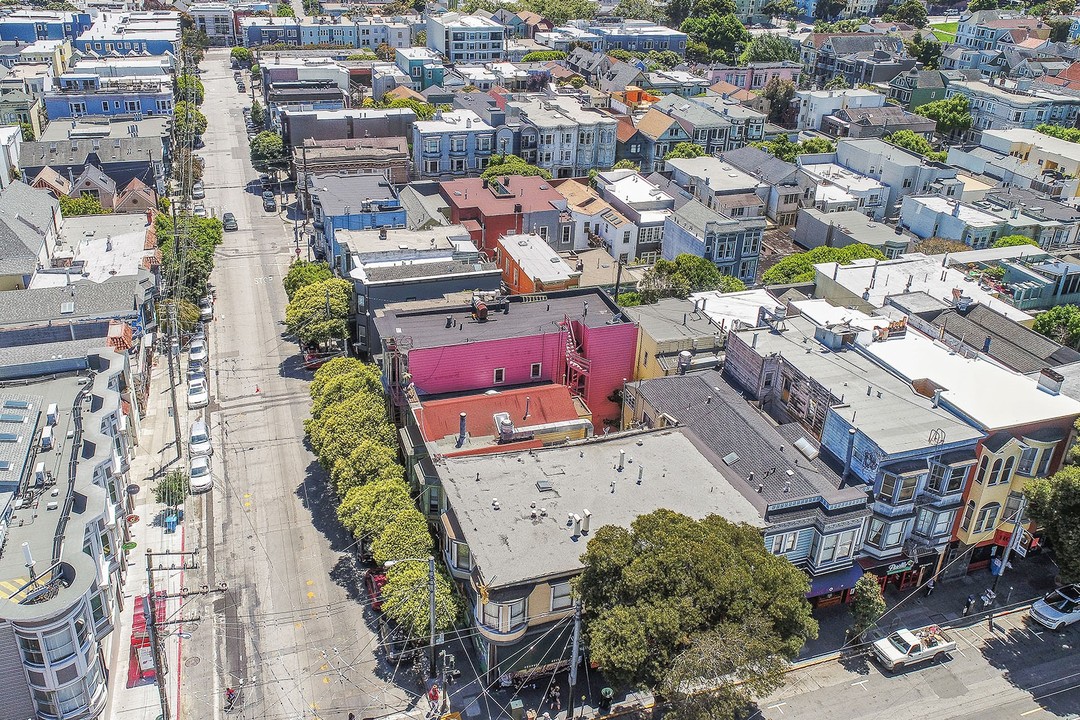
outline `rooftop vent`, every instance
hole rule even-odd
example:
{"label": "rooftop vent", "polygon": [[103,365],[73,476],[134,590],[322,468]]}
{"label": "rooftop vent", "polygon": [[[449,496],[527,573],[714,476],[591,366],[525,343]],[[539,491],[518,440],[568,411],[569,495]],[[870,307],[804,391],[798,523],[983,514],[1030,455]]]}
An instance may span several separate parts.
{"label": "rooftop vent", "polygon": [[549,480],[545,479],[541,479],[536,482],[536,486],[539,492],[549,492],[554,490],[553,483]]}

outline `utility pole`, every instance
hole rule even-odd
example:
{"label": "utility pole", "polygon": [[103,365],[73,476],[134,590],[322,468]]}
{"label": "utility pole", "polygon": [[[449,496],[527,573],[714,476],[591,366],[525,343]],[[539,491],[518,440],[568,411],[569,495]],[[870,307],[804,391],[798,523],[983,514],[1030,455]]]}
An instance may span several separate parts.
{"label": "utility pole", "polygon": [[572,645],[572,654],[570,662],[569,677],[569,705],[567,719],[573,720],[575,711],[576,697],[576,687],[579,661],[582,606],[579,598],[574,605],[574,621]]}
{"label": "utility pole", "polygon": [[436,653],[436,568],[434,555],[428,558],[429,568],[429,594],[430,628],[429,651],[429,675],[433,678],[436,674],[436,665],[435,667]]}
{"label": "utility pole", "polygon": [[[170,331],[169,335],[167,352],[170,383],[170,393],[176,449],[176,459],[180,460],[182,456],[182,445],[180,423],[177,401],[176,380],[174,371],[173,342],[175,337],[177,352],[179,352],[180,340],[177,326],[179,321],[177,303],[173,302],[168,309]],[[175,296],[179,299],[179,293]]]}
{"label": "utility pole", "polygon": [[995,576],[993,583],[989,591],[989,597],[992,602],[996,595],[996,589],[1000,580],[1006,569],[1007,565],[1012,549],[1018,545],[1022,537],[1024,530],[1020,520],[1023,518],[1027,502],[1026,497],[1022,495],[1015,515],[1013,519],[1014,527],[1002,556],[1000,570]]}

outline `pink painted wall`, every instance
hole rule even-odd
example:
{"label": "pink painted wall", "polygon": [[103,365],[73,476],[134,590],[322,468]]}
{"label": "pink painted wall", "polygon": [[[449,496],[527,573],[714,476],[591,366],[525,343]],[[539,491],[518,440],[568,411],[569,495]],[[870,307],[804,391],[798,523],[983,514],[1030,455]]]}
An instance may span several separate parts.
{"label": "pink painted wall", "polygon": [[607,399],[617,389],[622,389],[624,379],[632,380],[633,376],[637,337],[637,326],[633,323],[582,328],[575,322],[575,331],[581,333],[583,355],[591,361],[589,377],[586,386],[585,400],[592,412],[595,427],[600,431],[605,420],[612,420],[618,426],[622,406]]}
{"label": "pink painted wall", "polygon": [[[565,334],[551,326],[553,332],[516,338],[486,341],[432,348],[412,349],[409,353],[409,371],[419,394],[438,394],[471,390],[485,390],[496,387],[493,382],[494,368],[505,368],[505,379],[502,385],[508,386],[540,382],[562,382],[562,365],[565,352]],[[542,362],[541,378],[530,377],[531,363]]]}

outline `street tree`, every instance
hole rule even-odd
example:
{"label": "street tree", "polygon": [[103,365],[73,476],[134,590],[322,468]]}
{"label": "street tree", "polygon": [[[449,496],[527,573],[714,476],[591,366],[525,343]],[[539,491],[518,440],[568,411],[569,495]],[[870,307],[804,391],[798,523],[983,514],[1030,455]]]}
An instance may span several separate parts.
{"label": "street tree", "polygon": [[1030,245],[1038,247],[1038,242],[1032,238],[1022,235],[1008,235],[998,239],[992,244],[992,248],[1000,248],[1026,245]]}
{"label": "street tree", "polygon": [[198,109],[196,105],[185,100],[174,103],[173,116],[174,129],[181,141],[186,143],[189,138],[202,136],[205,132],[208,124],[206,116]]}
{"label": "street tree", "polygon": [[755,62],[799,61],[799,52],[793,44],[773,33],[766,33],[755,36],[746,47],[740,57],[740,62],[744,64]]}
{"label": "street tree", "polygon": [[301,287],[333,278],[333,274],[327,262],[314,262],[298,260],[291,265],[283,281],[284,288],[288,299],[291,300],[296,291]]}
{"label": "street tree", "polygon": [[347,322],[349,314],[352,285],[347,279],[332,278],[303,286],[298,289],[286,307],[286,326],[289,334],[296,336],[303,347],[320,346],[333,341],[344,341],[348,336]]}
{"label": "street tree", "polygon": [[317,402],[324,396],[330,383],[337,378],[362,372],[367,364],[357,358],[339,357],[330,360],[325,363],[315,372],[309,387],[309,392],[313,400]]}
{"label": "street tree", "polygon": [[1033,324],[1032,329],[1041,334],[1062,345],[1076,348],[1080,347],[1080,307],[1072,304],[1058,305],[1037,315]]}
{"label": "street tree", "polygon": [[628,159],[622,159],[615,163],[612,168],[614,170],[626,169],[640,172],[640,165]]}
{"label": "street tree", "polygon": [[483,179],[489,179],[507,176],[539,176],[548,179],[552,178],[550,172],[528,163],[518,156],[511,154],[504,155],[493,155],[486,169],[479,175]]}
{"label": "street tree", "polygon": [[158,504],[174,508],[182,505],[185,499],[190,494],[190,487],[188,475],[180,470],[174,470],[167,473],[154,487],[154,498]]}
{"label": "street tree", "polygon": [[305,427],[314,452],[323,468],[329,471],[341,460],[346,458],[366,440],[373,439],[390,446],[396,440],[393,426],[387,421],[384,403],[381,398],[369,395],[357,395],[325,408],[319,418],[305,420]]}
{"label": "street tree", "polygon": [[881,139],[892,144],[916,153],[934,161],[943,162],[947,159],[947,152],[934,151],[933,147],[925,137],[910,130],[900,130],[885,136]]}
{"label": "street tree", "polygon": [[937,122],[937,133],[949,136],[964,132],[971,127],[973,120],[970,110],[970,101],[965,95],[957,94],[949,98],[928,103],[915,108],[915,113]]}
{"label": "street tree", "polygon": [[783,80],[775,76],[768,81],[762,91],[762,97],[768,101],[768,118],[770,122],[778,123],[784,121],[795,95],[797,88],[791,80]]}
{"label": "street tree", "polygon": [[796,17],[799,13],[799,5],[793,0],[769,0],[761,9],[762,13],[770,17]]}
{"label": "street tree", "polygon": [[903,0],[903,2],[893,6],[882,16],[885,21],[906,23],[918,28],[922,28],[927,25],[928,15],[925,2],[921,0]]}
{"label": "street tree", "polygon": [[364,438],[348,455],[334,463],[330,473],[331,485],[339,497],[345,496],[349,490],[377,479],[403,479],[405,470],[397,461],[397,449],[374,438]]}
{"label": "street tree", "polygon": [[[387,581],[381,590],[383,612],[400,626],[405,636],[418,639],[427,639],[430,634],[429,569],[427,561],[406,561],[395,564],[387,570]],[[435,587],[436,632],[445,632],[453,629],[462,615],[462,606],[459,598],[454,591],[452,582],[442,569],[437,568]]]}
{"label": "street tree", "polygon": [[[712,514],[699,521],[663,508],[635,519],[629,528],[609,525],[597,529],[581,558],[584,569],[575,586],[586,610],[586,631],[592,660],[600,666],[611,683],[662,690],[677,659],[701,635],[749,623],[770,646],[768,654],[791,660],[809,638],[817,637],[817,626],[805,597],[809,587],[808,577],[788,561],[767,551],[757,530]],[[742,656],[732,656],[732,665],[744,669],[762,654],[747,648]],[[708,671],[678,676],[678,683],[707,682]]]}
{"label": "street tree", "polygon": [[927,255],[942,255],[948,253],[962,252],[971,250],[971,247],[962,242],[945,238],[935,236],[916,242],[913,246],[913,251]]}
{"label": "street tree", "polygon": [[257,171],[264,172],[283,169],[288,163],[282,138],[277,132],[269,131],[262,131],[250,140],[250,156],[252,164]]}
{"label": "street tree", "polygon": [[705,150],[698,145],[692,142],[679,142],[668,153],[664,155],[664,160],[687,158],[696,158],[705,155]]}
{"label": "street tree", "polygon": [[423,558],[432,554],[434,545],[426,519],[414,505],[410,505],[401,509],[389,519],[384,530],[375,537],[371,546],[372,555],[376,563],[381,565],[387,562],[407,558]]}
{"label": "street tree", "polygon": [[179,290],[183,299],[197,303],[206,293],[207,282],[214,266],[214,256],[216,248],[223,240],[222,222],[215,218],[201,218],[187,214],[178,215],[175,230],[171,216],[159,212],[155,219],[155,226],[162,263],[162,275],[168,283],[175,284]]}
{"label": "street tree", "polygon": [[[196,304],[182,299],[163,299],[157,303],[156,308],[158,320],[164,332],[168,334],[179,334],[183,332],[192,332],[200,320],[200,309]],[[175,315],[177,327],[172,327],[172,319]],[[173,306],[177,307],[175,314],[171,311]]]}
{"label": "street tree", "polygon": [[379,400],[382,394],[381,376],[377,367],[370,363],[361,363],[359,367],[351,372],[338,374],[330,377],[320,384],[320,391],[318,395],[312,394],[313,399],[311,413],[312,417],[318,419],[326,408],[355,396],[364,395]]}
{"label": "street tree", "polygon": [[841,248],[829,247],[818,247],[806,252],[792,254],[785,257],[766,271],[760,281],[766,285],[798,283],[813,281],[815,276],[814,265],[819,263],[836,262],[844,266],[858,259],[871,259],[886,260],[885,256],[874,247],[863,244],[853,244]]}
{"label": "street tree", "polygon": [[251,111],[251,118],[256,127],[263,126],[265,121],[265,110],[262,104],[257,100],[252,102]]}
{"label": "street tree", "polygon": [[713,13],[705,16],[692,16],[682,23],[680,30],[689,35],[691,40],[703,43],[716,61],[736,61],[742,50],[752,39],[745,27],[734,14],[723,14]]}
{"label": "street tree", "polygon": [[355,539],[371,541],[385,530],[390,521],[402,510],[414,506],[408,487],[402,479],[388,478],[374,481],[349,489],[337,509],[338,518]]}
{"label": "street tree", "polygon": [[1052,545],[1059,572],[1058,580],[1062,583],[1080,582],[1080,466],[1066,466],[1049,478],[1035,478],[1027,482],[1024,492],[1030,502],[1029,513],[1032,519],[1043,528]]}
{"label": "street tree", "polygon": [[249,49],[242,47],[234,47],[230,52],[230,58],[241,65],[250,65],[254,59],[253,53]]}
{"label": "street tree", "polygon": [[197,106],[203,104],[205,94],[205,90],[202,82],[196,75],[186,72],[176,77],[176,86],[174,92],[174,96],[176,100],[181,101],[192,102]]}
{"label": "street tree", "polygon": [[880,586],[875,576],[870,573],[864,573],[854,586],[851,607],[852,618],[851,637],[858,640],[871,628],[875,625],[885,611],[886,605]]}
{"label": "street tree", "polygon": [[999,0],[971,0],[966,9],[971,12],[975,12],[983,10],[991,10],[999,8]]}

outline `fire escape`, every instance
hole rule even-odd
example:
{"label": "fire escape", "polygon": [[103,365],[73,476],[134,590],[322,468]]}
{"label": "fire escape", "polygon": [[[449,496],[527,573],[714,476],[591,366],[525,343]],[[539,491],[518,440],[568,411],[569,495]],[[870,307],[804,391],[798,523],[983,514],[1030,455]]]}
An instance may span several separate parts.
{"label": "fire escape", "polygon": [[408,394],[411,384],[411,375],[407,372],[408,362],[408,353],[412,346],[412,340],[411,336],[388,338],[385,343],[387,357],[385,375],[386,390],[389,397],[389,408],[391,421],[400,427],[403,422],[404,414],[408,407]]}
{"label": "fire escape", "polygon": [[581,352],[581,343],[575,333],[573,324],[568,316],[564,316],[564,321],[563,325],[567,331],[566,336],[565,368],[564,383],[575,397],[584,397],[591,363]]}

